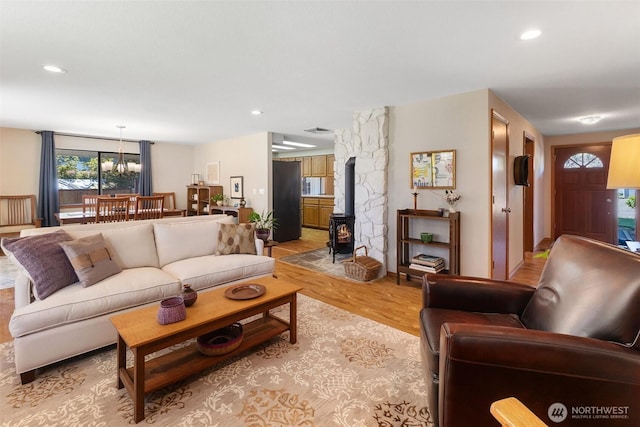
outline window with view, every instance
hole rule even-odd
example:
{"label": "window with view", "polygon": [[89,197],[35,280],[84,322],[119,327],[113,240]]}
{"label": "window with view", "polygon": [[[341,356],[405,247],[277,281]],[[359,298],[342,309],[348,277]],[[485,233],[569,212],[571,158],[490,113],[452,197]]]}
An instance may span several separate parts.
{"label": "window with view", "polygon": [[140,155],[124,153],[124,160],[128,165],[130,171],[120,174],[111,170],[104,170],[99,166],[106,162],[117,163],[119,153],[82,150],[56,149],[57,180],[60,206],[81,205],[82,201],[82,195],[98,194],[105,195],[128,193],[139,193],[139,174]]}

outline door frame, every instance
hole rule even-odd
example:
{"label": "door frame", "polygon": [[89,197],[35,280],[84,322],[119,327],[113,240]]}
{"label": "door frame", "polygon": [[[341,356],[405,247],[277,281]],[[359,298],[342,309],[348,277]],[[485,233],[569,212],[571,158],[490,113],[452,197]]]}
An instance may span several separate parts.
{"label": "door frame", "polygon": [[[529,186],[523,188],[523,257],[525,252],[534,252],[536,245],[534,238],[534,227],[535,219],[534,215],[535,195],[535,137],[527,132],[523,130],[523,155],[529,155],[528,180]],[[529,241],[530,245],[526,245]]]}
{"label": "door frame", "polygon": [[510,124],[509,120],[494,109],[491,109],[490,126],[490,168],[491,172],[490,185],[490,255],[489,265],[491,274],[491,278],[495,278],[494,233],[494,169],[493,165],[494,149],[494,121],[497,120],[504,124],[506,128],[505,136],[506,140],[505,147],[505,207],[502,209],[505,216],[505,267],[504,276],[506,281],[510,275],[509,262],[509,207],[509,164]]}
{"label": "door frame", "polygon": [[[556,183],[557,179],[555,169],[557,158],[557,150],[561,149],[600,146],[607,146],[611,147],[612,143],[611,141],[599,141],[601,142],[581,143],[551,146],[551,196],[550,194],[551,202],[551,235],[552,241],[556,235],[557,221],[557,208],[555,200],[556,200]],[[612,218],[615,218],[612,228],[612,232],[617,236],[617,229],[618,225],[617,218],[617,206],[613,205],[613,211]],[[611,235],[611,239],[615,238]]]}

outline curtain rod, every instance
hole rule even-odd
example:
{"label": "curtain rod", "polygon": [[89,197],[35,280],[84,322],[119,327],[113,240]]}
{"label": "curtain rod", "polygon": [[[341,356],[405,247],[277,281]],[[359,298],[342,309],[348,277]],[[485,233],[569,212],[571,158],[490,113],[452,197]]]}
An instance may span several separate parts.
{"label": "curtain rod", "polygon": [[[65,133],[54,132],[54,135],[66,136],[71,137],[90,139],[96,139],[114,141],[120,142],[120,138],[103,137],[84,135],[73,134]],[[123,142],[131,142],[138,143],[139,141],[140,140],[122,139]],[[33,131],[37,134],[41,134],[41,131]],[[152,146],[156,142],[151,142]]]}

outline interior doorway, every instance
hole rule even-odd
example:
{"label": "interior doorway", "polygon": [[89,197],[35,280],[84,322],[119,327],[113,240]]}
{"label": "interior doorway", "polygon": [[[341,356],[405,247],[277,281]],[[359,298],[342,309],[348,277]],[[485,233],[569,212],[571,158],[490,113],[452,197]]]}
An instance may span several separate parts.
{"label": "interior doorway", "polygon": [[534,236],[534,192],[535,148],[535,138],[525,132],[523,134],[523,154],[529,156],[528,173],[527,181],[529,185],[523,187],[523,248],[524,252],[533,252],[535,247]]}
{"label": "interior doorway", "polygon": [[498,280],[506,280],[508,276],[508,215],[510,211],[508,204],[508,193],[507,188],[508,178],[507,174],[508,166],[508,159],[509,123],[503,116],[492,110],[492,131],[491,136],[492,158],[492,176],[491,180],[492,190],[492,196],[491,263],[492,278]]}
{"label": "interior doorway", "polygon": [[554,166],[553,170],[554,174],[553,184],[554,192],[554,225],[553,236],[554,240],[562,234],[570,234],[582,236],[609,243],[617,244],[618,240],[616,231],[618,219],[617,190],[606,188],[611,148],[611,142],[571,146],[554,147],[553,152]]}

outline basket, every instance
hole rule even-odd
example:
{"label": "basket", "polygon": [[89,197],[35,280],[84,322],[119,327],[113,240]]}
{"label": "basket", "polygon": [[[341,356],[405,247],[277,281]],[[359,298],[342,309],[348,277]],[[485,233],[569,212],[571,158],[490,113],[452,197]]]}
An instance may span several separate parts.
{"label": "basket", "polygon": [[157,315],[157,321],[162,325],[178,322],[184,320],[186,317],[186,310],[184,300],[181,296],[177,296],[162,300]]}
{"label": "basket", "polygon": [[[365,246],[358,246],[354,251],[352,261],[344,261],[345,274],[350,278],[361,281],[368,281],[376,278],[381,267],[381,263],[373,258],[369,257],[367,249]],[[357,256],[356,253],[359,249],[364,249],[365,253],[365,256]]]}
{"label": "basket", "polygon": [[239,323],[235,323],[222,328],[197,337],[196,342],[197,349],[203,354],[209,356],[214,356],[226,354],[238,348],[243,340],[243,326]]}

